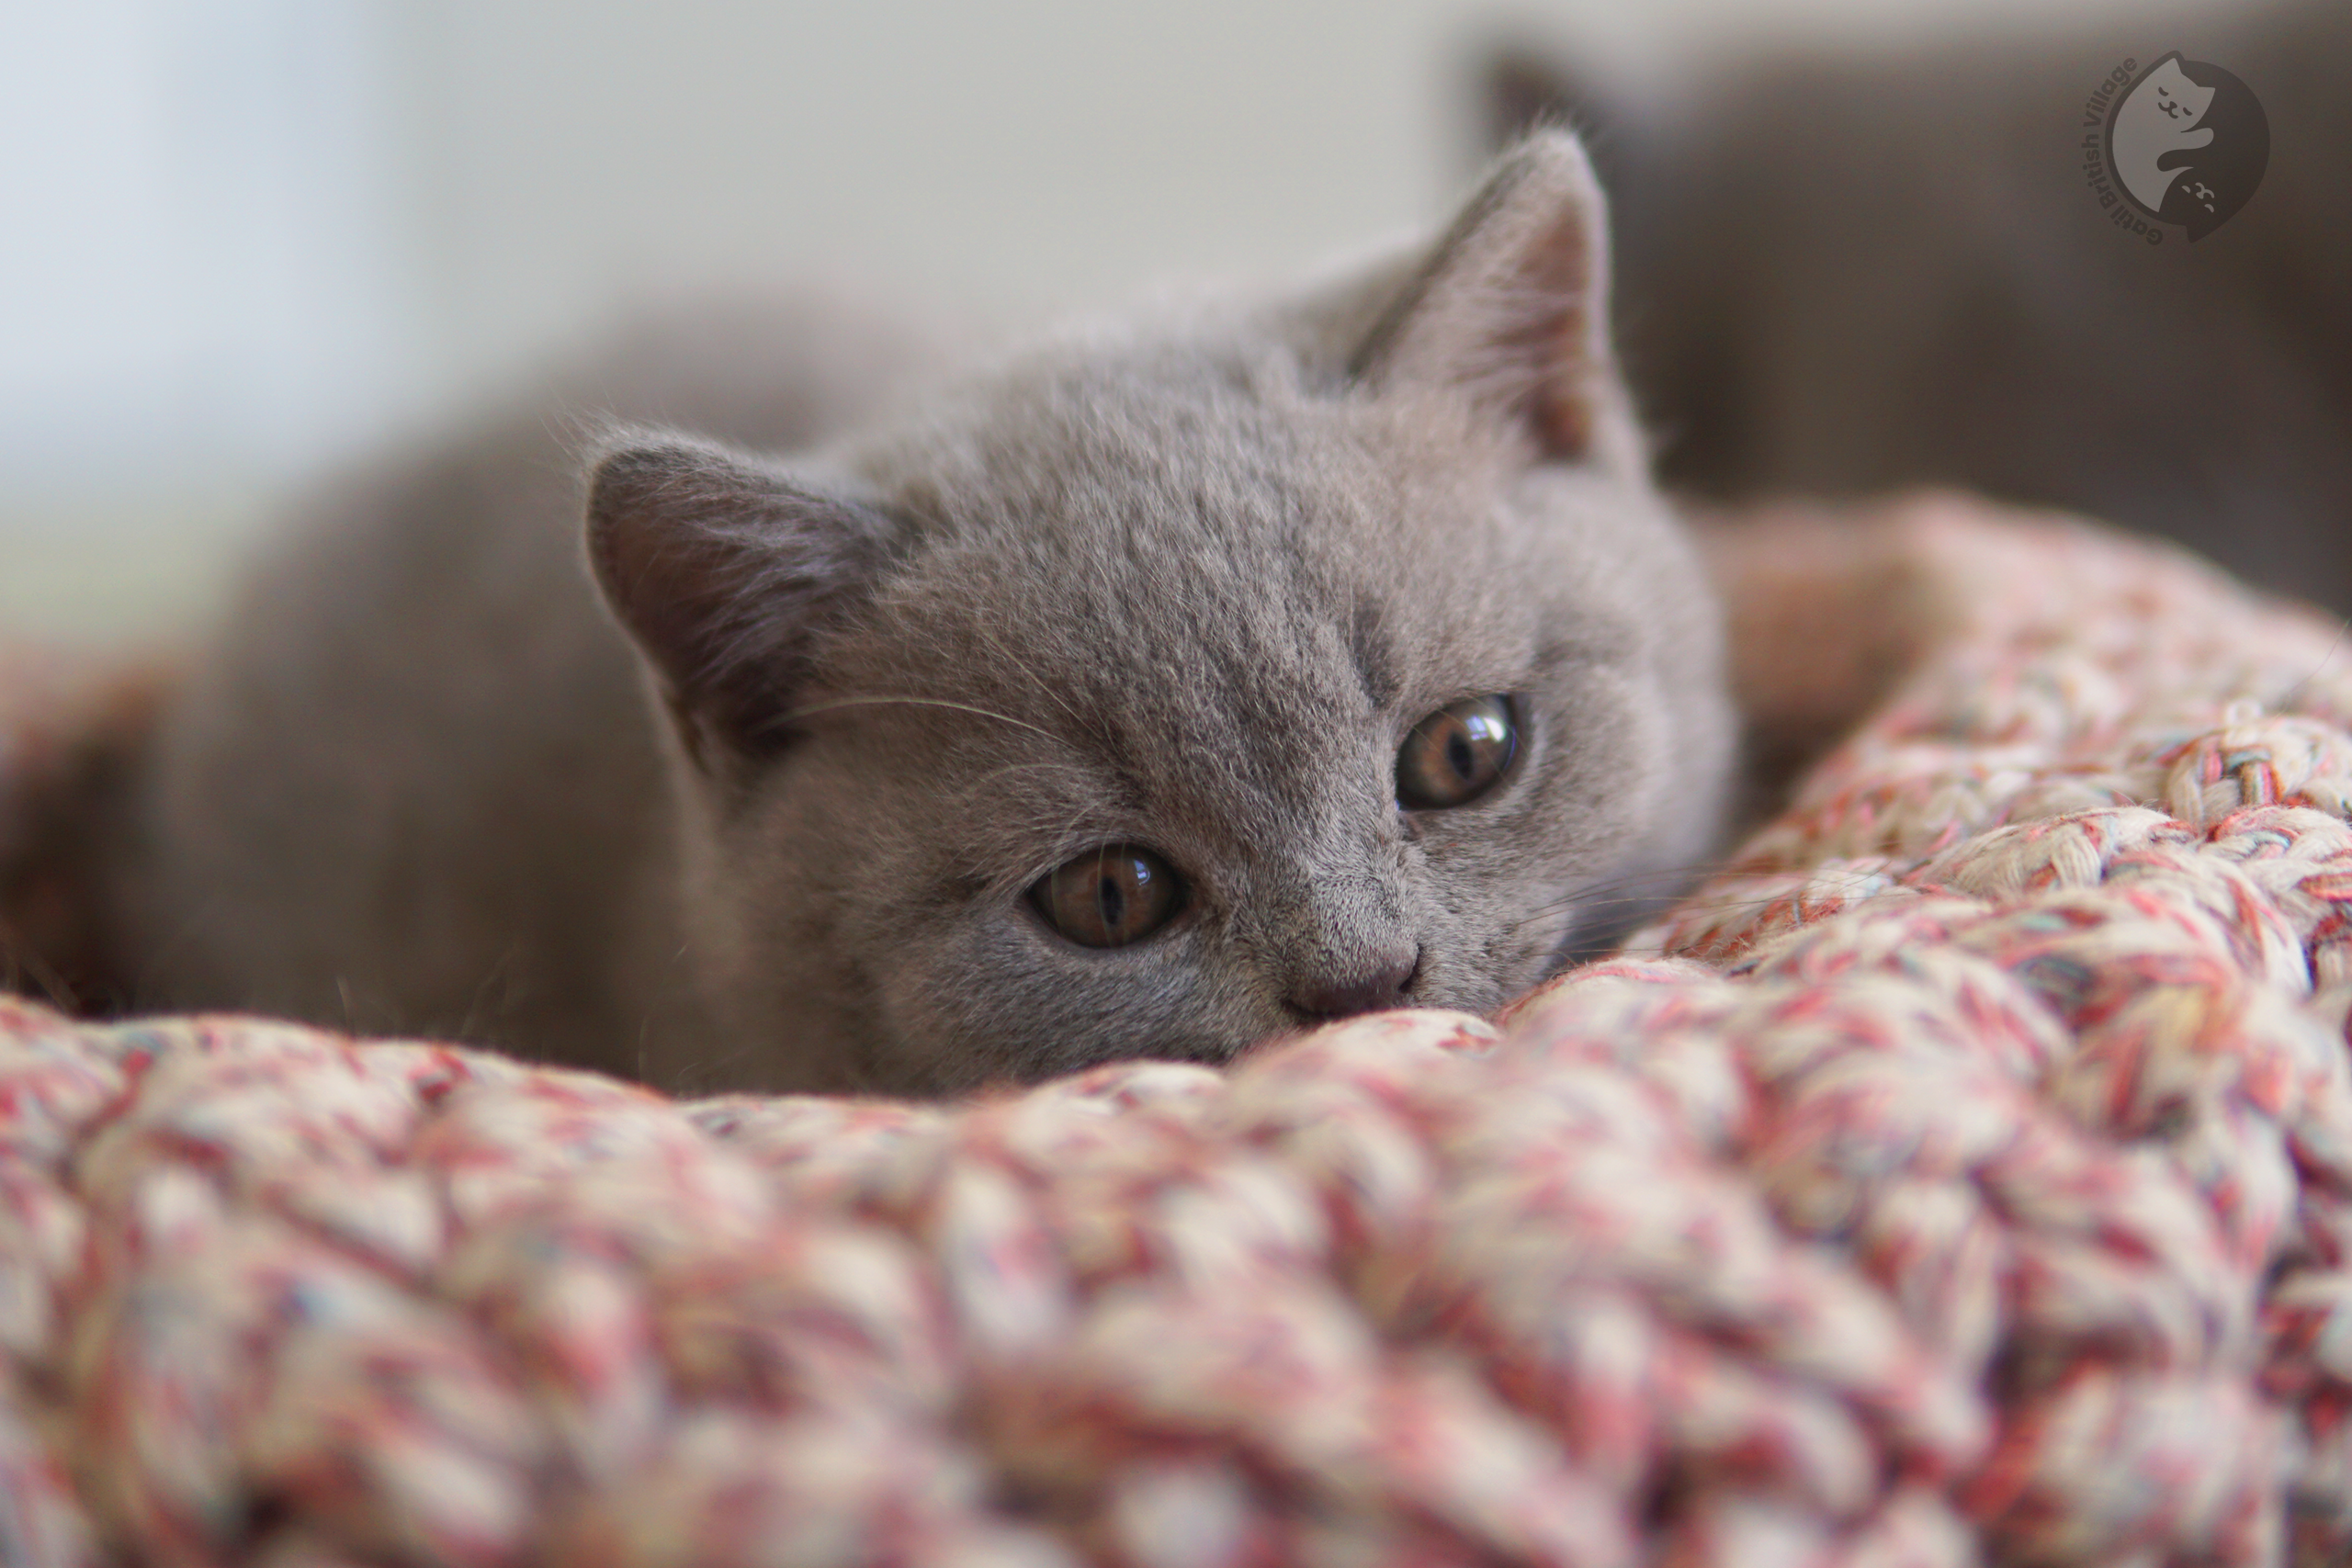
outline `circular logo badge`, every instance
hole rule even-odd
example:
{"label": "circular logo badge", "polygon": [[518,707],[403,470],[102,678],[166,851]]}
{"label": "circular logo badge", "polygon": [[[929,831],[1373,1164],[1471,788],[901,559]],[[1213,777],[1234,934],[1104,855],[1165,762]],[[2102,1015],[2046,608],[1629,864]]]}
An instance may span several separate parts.
{"label": "circular logo badge", "polygon": [[2261,105],[2240,77],[2218,66],[2186,60],[2176,51],[2151,63],[2114,97],[2106,116],[2105,139],[2108,168],[2123,197],[2149,219],[2184,228],[2193,243],[2238,212],[2254,194],[2267,168],[2270,131]]}

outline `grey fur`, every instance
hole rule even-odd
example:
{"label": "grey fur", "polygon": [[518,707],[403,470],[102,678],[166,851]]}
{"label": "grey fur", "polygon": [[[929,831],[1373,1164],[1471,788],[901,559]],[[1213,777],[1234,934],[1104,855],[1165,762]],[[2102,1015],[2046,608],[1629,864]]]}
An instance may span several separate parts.
{"label": "grey fur", "polygon": [[[1403,1001],[1488,1010],[1556,966],[1604,883],[1662,875],[1704,853],[1716,829],[1732,739],[1716,613],[1691,550],[1654,491],[1606,349],[1602,209],[1580,150],[1555,133],[1510,153],[1442,243],[1280,302],[1202,305],[1070,333],[831,436],[797,459],[754,457],[707,439],[631,431],[607,435],[589,504],[593,589],[565,482],[519,425],[406,468],[311,526],[269,569],[164,730],[123,899],[153,1003],[254,1006],[366,1029],[449,1032],[695,1090],[738,1086],[944,1091],[1138,1054],[1216,1061],[1303,1021],[1289,1003],[1419,948]],[[1162,935],[1121,950],[1078,949],[1037,919],[1023,891],[1065,859],[1118,841],[1150,844],[1189,880],[1192,903]],[[1412,725],[1453,699],[1520,693],[1528,739],[1498,792],[1453,812],[1403,813],[1394,798],[1395,751]]]}

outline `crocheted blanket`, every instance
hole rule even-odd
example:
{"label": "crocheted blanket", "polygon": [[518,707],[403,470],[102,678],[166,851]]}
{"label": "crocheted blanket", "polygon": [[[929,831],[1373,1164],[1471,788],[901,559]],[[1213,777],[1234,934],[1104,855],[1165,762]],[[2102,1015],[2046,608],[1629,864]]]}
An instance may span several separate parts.
{"label": "crocheted blanket", "polygon": [[675,1103],[638,1088],[428,1043],[370,1043],[247,1019],[164,1019],[99,1026],[0,998],[0,1562],[14,1565],[1915,1565],[2342,1562],[2352,1549],[2352,657],[2328,624],[2247,594],[2188,559],[2092,530],[1923,499],[1871,520],[1759,519],[1724,539],[1750,702],[1794,730],[1885,694],[1729,864],[1617,957],[1568,974],[1493,1020],[1407,1012],[1344,1022],[1227,1069],[1137,1062],[955,1107],[788,1097]]}

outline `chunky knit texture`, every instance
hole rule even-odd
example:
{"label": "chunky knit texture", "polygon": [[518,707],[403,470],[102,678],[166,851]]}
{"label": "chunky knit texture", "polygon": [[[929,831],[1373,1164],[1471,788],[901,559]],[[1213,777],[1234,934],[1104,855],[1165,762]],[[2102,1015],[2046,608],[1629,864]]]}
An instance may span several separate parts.
{"label": "chunky knit texture", "polygon": [[0,999],[0,1562],[14,1565],[796,1565],[1322,1564],[2130,1565],[2344,1562],[2352,1544],[2352,657],[2329,625],[2249,596],[2190,562],[2105,535],[1923,500],[1868,524],[1761,519],[1728,545],[1751,699],[1796,722],[1892,689],[1736,859],[1617,957],[1563,977],[1492,1021],[1415,1012],[1347,1021],[1225,1070],[1138,1062],[958,1107],[741,1097],[684,1105],[617,1083],[429,1043],[379,1043],[229,1018],[89,1025]]}

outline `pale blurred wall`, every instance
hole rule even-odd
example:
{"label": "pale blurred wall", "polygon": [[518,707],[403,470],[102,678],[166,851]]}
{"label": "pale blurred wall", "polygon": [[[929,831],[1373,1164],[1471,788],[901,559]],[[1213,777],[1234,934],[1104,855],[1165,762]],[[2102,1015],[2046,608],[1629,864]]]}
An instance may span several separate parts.
{"label": "pale blurred wall", "polygon": [[[1463,50],[1500,13],[1636,68],[1772,37],[1896,32],[2052,13],[2049,0],[1204,0],[1158,8],[1070,0],[74,0],[0,4],[0,626],[119,635],[171,625],[205,599],[274,495],[336,457],[443,421],[590,332],[620,304],[711,281],[826,272],[944,306],[1023,314],[1061,301],[1101,300],[1160,276],[1278,269],[1434,216],[1464,173]],[[2069,9],[2128,16],[2131,0],[2078,0]]]}

